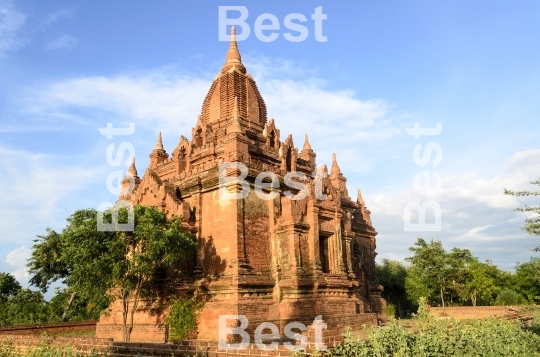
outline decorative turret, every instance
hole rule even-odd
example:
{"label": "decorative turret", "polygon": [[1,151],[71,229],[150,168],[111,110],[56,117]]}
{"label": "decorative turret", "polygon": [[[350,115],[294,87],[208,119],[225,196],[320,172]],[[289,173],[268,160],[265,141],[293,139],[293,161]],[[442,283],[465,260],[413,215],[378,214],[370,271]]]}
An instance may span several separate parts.
{"label": "decorative turret", "polygon": [[361,190],[359,187],[357,190],[357,203],[364,207],[365,207],[365,203],[362,196],[361,191]]}
{"label": "decorative turret", "polygon": [[131,164],[127,172],[127,174],[135,178],[139,178],[137,172],[135,165],[135,158],[134,156]]}
{"label": "decorative turret", "polygon": [[361,191],[358,187],[357,192],[357,203],[361,206],[360,209],[361,214],[362,218],[367,224],[372,225],[370,214],[371,212],[366,208],[364,200],[361,193]]}
{"label": "decorative turret", "polygon": [[158,137],[158,139],[155,147],[153,151],[151,152],[150,157],[151,158],[150,163],[150,168],[156,168],[159,164],[163,162],[167,159],[169,155],[166,152],[163,147],[162,138],[161,132],[159,132]]}
{"label": "decorative turret", "polygon": [[330,175],[330,177],[335,178],[342,176],[340,169],[337,163],[336,153],[333,153],[333,157]]}
{"label": "decorative turret", "polygon": [[331,166],[330,176],[329,176],[333,186],[346,196],[348,196],[348,194],[346,186],[346,179],[341,172],[341,171],[337,163],[337,160],[335,152],[333,155],[332,168]]}
{"label": "decorative turret", "polygon": [[299,156],[301,158],[309,162],[311,167],[311,171],[315,169],[315,161],[316,155],[314,151],[312,149],[310,144],[308,140],[308,136],[309,135],[305,134],[305,140],[302,151],[301,152]]}
{"label": "decorative turret", "polygon": [[310,144],[308,140],[308,134],[305,134],[305,141],[303,147],[303,152],[304,150],[309,151],[313,151]]}
{"label": "decorative turret", "polygon": [[123,180],[121,181],[122,189],[120,196],[121,199],[126,197],[140,184],[141,180],[138,175],[135,165],[135,157],[133,157],[132,163],[128,169],[127,173]]}

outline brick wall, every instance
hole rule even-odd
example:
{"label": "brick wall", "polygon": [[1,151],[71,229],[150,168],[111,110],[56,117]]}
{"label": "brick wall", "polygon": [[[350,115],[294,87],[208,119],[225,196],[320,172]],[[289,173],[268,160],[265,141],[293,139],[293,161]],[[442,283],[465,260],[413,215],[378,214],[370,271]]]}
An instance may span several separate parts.
{"label": "brick wall", "polygon": [[[3,343],[12,343],[22,354],[38,346],[50,345],[60,347],[70,347],[78,351],[91,351],[106,352],[110,355],[123,357],[140,356],[172,357],[189,356],[193,356],[197,354],[208,357],[263,356],[271,355],[276,356],[291,356],[292,354],[283,344],[279,344],[276,349],[269,351],[260,350],[257,345],[251,343],[245,349],[239,350],[219,350],[217,342],[194,340],[177,343],[134,343],[114,342],[109,339],[89,338],[74,338],[50,336],[44,338],[39,336],[5,335],[7,336],[0,336],[0,345]],[[324,342],[331,346],[338,342],[339,338],[327,338]]]}
{"label": "brick wall", "polygon": [[95,333],[96,329],[96,321],[84,321],[80,322],[73,322],[51,323],[46,324],[24,325],[4,326],[0,326],[0,335],[12,334],[21,335],[38,335],[45,333],[51,335],[63,333],[82,332]]}
{"label": "brick wall", "polygon": [[[217,341],[191,340],[178,343],[149,343],[133,342],[129,343],[113,341],[109,338],[77,337],[44,336],[28,335],[5,335],[0,337],[0,342],[11,341],[22,352],[44,344],[61,347],[70,347],[79,351],[105,351],[110,355],[126,357],[139,356],[155,356],[160,357],[193,356],[197,354],[208,357],[263,356],[271,355],[276,356],[293,356],[281,341],[275,349],[269,351],[261,350],[255,343],[250,343],[244,350],[220,350]],[[324,321],[329,327],[323,331],[323,342],[329,349],[343,342],[343,332],[346,326],[359,326],[363,324],[376,324],[377,314],[362,314],[354,316],[347,316]],[[313,327],[308,325],[308,330],[302,334],[307,337],[309,342],[307,350],[309,351],[314,347],[315,335]]]}
{"label": "brick wall", "polygon": [[511,309],[515,309],[518,307],[514,306],[461,306],[457,307],[433,307],[429,310],[437,316],[444,317],[452,317],[458,319],[471,319],[493,317],[501,317],[509,315]]}

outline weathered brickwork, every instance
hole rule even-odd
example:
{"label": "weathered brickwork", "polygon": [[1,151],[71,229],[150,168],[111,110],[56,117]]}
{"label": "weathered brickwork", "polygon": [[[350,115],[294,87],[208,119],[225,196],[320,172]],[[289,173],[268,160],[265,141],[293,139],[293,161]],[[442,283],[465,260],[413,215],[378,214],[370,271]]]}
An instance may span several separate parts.
{"label": "weathered brickwork", "polygon": [[81,322],[67,322],[53,323],[26,325],[0,326],[0,335],[39,335],[46,333],[50,335],[72,333],[94,333],[96,329],[96,321],[83,321]]}
{"label": "weathered brickwork", "polygon": [[457,307],[431,307],[430,310],[435,316],[444,317],[452,317],[458,319],[474,319],[492,317],[503,317],[511,315],[513,311],[517,310],[519,308],[516,306],[459,306]]}
{"label": "weathered brickwork", "polygon": [[[168,279],[176,282],[177,294],[201,294],[207,299],[200,316],[197,338],[211,340],[218,339],[218,316],[224,314],[246,315],[250,322],[248,330],[252,332],[258,322],[273,322],[282,329],[288,321],[311,323],[318,314],[336,332],[342,321],[356,328],[364,323],[377,324],[376,312],[380,312],[385,302],[381,297],[382,287],[378,282],[375,271],[375,230],[359,190],[355,201],[349,197],[344,177],[334,156],[330,170],[324,165],[317,167],[315,161],[316,156],[306,136],[301,150],[295,146],[292,135],[282,138],[274,120],[266,118],[266,107],[254,81],[243,64],[233,35],[225,63],[214,80],[207,95],[190,140],[182,136],[170,156],[163,147],[160,134],[155,148],[150,155],[151,161],[142,178],[138,177],[134,162],[123,182],[124,187],[134,184],[134,191],[119,198],[133,203],[158,207],[171,216],[182,216],[183,228],[195,234],[200,244],[200,249],[192,265],[168,271]],[[249,169],[245,181],[249,182],[250,192],[244,199],[220,199],[219,164],[242,162]],[[165,341],[166,335],[162,320],[167,308],[165,303],[160,307],[137,312],[131,341]],[[99,337],[121,338],[121,312],[119,304],[114,304],[110,315],[102,317],[96,329]],[[273,199],[261,199],[254,191],[256,176],[262,172],[273,172],[277,177],[280,185],[264,192],[277,194]],[[307,187],[307,193],[303,199],[292,200],[286,196],[286,192],[299,193],[298,188],[285,186],[285,177],[290,171],[306,174],[300,181]],[[229,181],[222,186],[228,192],[238,192],[242,187],[236,181]],[[231,168],[222,172],[231,177],[238,177],[239,171]],[[327,198],[318,200],[317,186]]]}

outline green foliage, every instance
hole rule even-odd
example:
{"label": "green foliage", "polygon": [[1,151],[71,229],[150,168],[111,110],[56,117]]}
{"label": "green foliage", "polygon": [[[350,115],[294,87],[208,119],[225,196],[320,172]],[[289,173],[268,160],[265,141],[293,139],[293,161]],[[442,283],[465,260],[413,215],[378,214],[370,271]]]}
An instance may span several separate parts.
{"label": "green foliage", "polygon": [[529,303],[540,304],[540,258],[532,258],[529,262],[518,264],[516,268],[516,272],[514,279],[516,290],[522,294],[526,298]]}
{"label": "green foliage", "polygon": [[[79,321],[98,320],[102,311],[108,307],[108,300],[106,296],[102,296],[101,299],[97,297],[91,299],[87,297],[76,295],[71,304],[71,306],[64,321]],[[50,299],[49,304],[51,312],[59,321],[65,310],[66,305],[69,301],[71,297],[71,293],[69,289],[62,289],[56,288],[56,294]]]}
{"label": "green foliage", "polygon": [[456,320],[438,320],[433,318],[429,317],[420,319],[417,325],[417,331],[412,331],[399,325],[395,319],[391,319],[389,326],[367,328],[368,337],[364,340],[347,335],[343,344],[325,352],[326,357],[384,357],[388,356],[401,357],[433,357],[437,356],[476,357],[486,356],[493,357],[521,356],[519,357],[540,356],[540,337],[532,332],[524,329],[520,322],[513,321],[490,319],[483,319],[464,322]]}
{"label": "green foliage", "polygon": [[20,291],[22,287],[21,287],[20,283],[16,280],[14,276],[8,273],[0,273],[0,300],[6,300],[13,295]]}
{"label": "green foliage", "polygon": [[37,287],[43,292],[47,292],[50,284],[58,280],[64,282],[72,269],[72,262],[66,261],[63,257],[62,253],[67,244],[63,236],[55,231],[48,228],[44,236],[38,236],[33,247],[32,255],[27,265],[31,275],[30,284]]}
{"label": "green foliage", "polygon": [[425,321],[429,320],[431,316],[429,310],[429,306],[425,297],[420,297],[418,303],[418,309],[416,314],[413,314],[413,318],[420,321]]}
{"label": "green foliage", "polygon": [[408,271],[405,284],[407,293],[410,300],[417,301],[423,296],[428,298],[431,303],[436,304],[439,298],[439,292],[443,287],[443,281],[445,270],[445,263],[444,258],[446,253],[443,248],[441,242],[434,242],[433,240],[429,243],[419,237],[414,246],[408,249],[413,252],[413,256],[405,259],[410,262],[411,266]]}
{"label": "green foliage", "polygon": [[[514,210],[521,212],[526,212],[533,213],[533,215],[525,219],[525,224],[523,229],[530,234],[540,235],[540,206],[526,206],[522,208],[517,208]],[[504,194],[509,195],[521,197],[526,196],[540,196],[540,191],[512,191],[504,188]],[[540,180],[531,182],[530,183],[534,185],[540,186]],[[540,246],[535,249],[538,251],[540,250]]]}
{"label": "green foliage", "polygon": [[[56,293],[48,303],[40,292],[27,289],[20,289],[16,293],[5,300],[0,300],[0,326],[13,325],[19,325],[60,322],[65,309],[66,302],[70,295],[66,290],[57,289]],[[82,297],[76,297],[73,302],[66,321],[79,321],[94,320],[98,319],[101,311],[107,306],[104,300],[98,305]]]}
{"label": "green foliage", "polygon": [[407,274],[407,270],[405,266],[401,263],[395,260],[383,259],[381,264],[376,264],[377,277],[380,283],[384,286],[384,290],[385,298],[404,295],[405,293],[405,281]]}
{"label": "green foliage", "polygon": [[524,303],[525,301],[523,297],[518,293],[510,289],[505,288],[500,291],[495,301],[494,305],[500,306],[519,305]]}
{"label": "green foliage", "polygon": [[459,298],[464,288],[463,284],[467,275],[467,265],[475,259],[469,250],[465,249],[454,248],[450,252],[446,252],[443,247],[441,242],[432,240],[428,243],[423,238],[418,238],[414,246],[409,249],[414,255],[405,259],[411,263],[411,267],[409,268],[405,284],[409,299],[416,301],[422,296],[425,296],[431,304],[436,304],[440,301],[440,305],[445,306],[445,295],[451,298]]}
{"label": "green foliage", "polygon": [[441,241],[433,241],[427,242],[420,237],[411,249],[414,255],[405,259],[411,263],[405,281],[405,288],[409,300],[416,301],[422,296],[426,297],[429,304],[442,306],[449,305],[492,305],[501,290],[510,288],[516,289],[524,295],[530,302],[534,302],[535,296],[540,296],[540,262],[533,259],[529,262],[518,266],[516,276],[508,272],[501,271],[489,261],[481,262],[467,249],[454,248],[448,252],[443,247]]}
{"label": "green foliage", "polygon": [[[108,305],[112,300],[121,299],[123,309],[124,341],[129,341],[133,325],[133,315],[142,297],[149,299],[153,298],[155,291],[154,286],[164,270],[185,258],[196,249],[196,243],[192,235],[181,230],[181,218],[168,219],[165,213],[154,207],[145,207],[136,205],[133,209],[135,218],[133,231],[98,231],[98,217],[102,214],[93,209],[79,210],[68,218],[68,225],[59,233],[48,229],[46,236],[39,237],[29,264],[33,284],[44,290],[55,280],[63,280],[70,290],[95,308]],[[118,223],[126,222],[128,218],[128,211],[121,208],[118,212]],[[112,222],[112,211],[105,211],[103,217],[105,222]]]}
{"label": "green foliage", "polygon": [[397,313],[395,305],[391,304],[387,304],[383,309],[384,313],[389,317],[396,317],[396,313]]}
{"label": "green foliage", "polygon": [[169,341],[177,341],[184,340],[188,337],[190,333],[196,330],[198,315],[202,306],[202,303],[189,298],[178,298],[173,301],[165,321],[165,323],[169,330]]}
{"label": "green foliage", "polygon": [[491,304],[493,296],[498,289],[497,284],[497,279],[500,275],[497,267],[488,262],[483,263],[475,259],[469,262],[467,269],[464,274],[466,274],[461,295],[464,301],[470,299],[473,306],[477,305],[478,300],[486,305]]}
{"label": "green foliage", "polygon": [[383,259],[381,263],[376,265],[377,276],[380,284],[384,286],[384,290],[382,296],[385,300],[395,306],[399,315],[403,314],[405,310],[411,310],[414,304],[408,301],[406,292],[405,283],[407,275],[407,268],[401,262],[393,260]]}
{"label": "green foliage", "polygon": [[51,314],[51,310],[44,299],[43,295],[39,292],[28,289],[22,289],[5,301],[0,302],[0,325],[16,325],[33,324],[59,321],[59,319],[55,319]]}

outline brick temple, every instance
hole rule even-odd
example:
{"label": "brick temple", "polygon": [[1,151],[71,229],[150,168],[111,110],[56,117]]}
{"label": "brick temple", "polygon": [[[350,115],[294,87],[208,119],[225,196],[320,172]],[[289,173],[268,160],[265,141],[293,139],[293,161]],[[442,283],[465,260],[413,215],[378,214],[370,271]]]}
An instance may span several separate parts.
{"label": "brick temple", "polygon": [[[178,294],[204,293],[206,302],[200,315],[197,339],[218,340],[218,315],[245,315],[249,320],[249,332],[262,322],[272,322],[282,329],[290,320],[310,325],[319,314],[328,326],[328,333],[338,333],[346,326],[359,327],[363,324],[377,324],[377,315],[385,303],[381,296],[383,288],[378,282],[375,270],[375,230],[359,189],[355,201],[349,195],[344,177],[334,156],[330,170],[324,165],[316,166],[316,157],[306,134],[301,150],[295,146],[292,136],[282,137],[274,119],[268,120],[266,106],[254,80],[242,63],[233,28],[226,61],[212,83],[204,101],[190,140],[183,135],[170,154],[164,149],[160,134],[143,177],[139,177],[133,162],[123,183],[125,188],[134,180],[135,186],[132,192],[119,198],[136,204],[160,207],[168,216],[182,216],[184,229],[193,232],[199,241],[200,249],[192,264],[168,274],[179,274]],[[162,313],[147,309],[137,312],[131,340],[163,342],[166,337]],[[220,163],[241,162],[248,168],[247,180],[251,189],[244,199],[220,199],[220,188],[232,192],[241,192],[241,186],[233,178],[239,170],[222,170],[230,180],[219,181]],[[97,336],[122,340],[121,308],[118,302],[112,305],[110,315],[102,317],[97,328]],[[263,191],[276,197],[262,200],[255,192],[255,178],[262,172],[273,172],[279,180],[279,186]],[[284,177],[291,172],[304,173],[305,177],[296,181],[305,185],[304,199],[291,200],[284,192],[299,193],[298,188],[285,186]]]}

